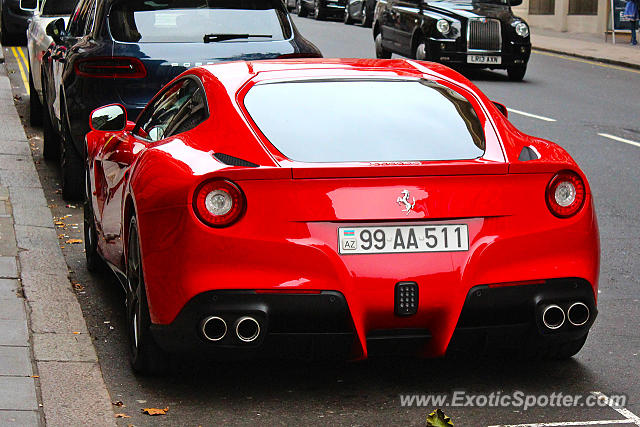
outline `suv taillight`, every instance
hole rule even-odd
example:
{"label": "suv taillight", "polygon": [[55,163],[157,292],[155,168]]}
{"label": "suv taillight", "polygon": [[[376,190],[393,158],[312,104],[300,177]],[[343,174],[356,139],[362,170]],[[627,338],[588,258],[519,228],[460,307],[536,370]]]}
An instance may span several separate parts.
{"label": "suv taillight", "polygon": [[585,185],[581,177],[576,173],[572,171],[560,171],[552,178],[547,187],[546,194],[546,199],[547,205],[552,214],[558,217],[563,218],[571,217],[580,211],[584,203],[586,194]]}
{"label": "suv taillight", "polygon": [[234,183],[230,181],[219,179],[206,181],[197,188],[194,194],[193,201],[193,207],[197,217],[205,224],[214,227],[226,227],[236,222],[243,215],[246,205],[244,195],[238,186]]}
{"label": "suv taillight", "polygon": [[139,59],[132,57],[95,57],[93,58],[80,59],[76,62],[74,68],[76,75],[89,78],[145,78],[147,73],[145,66]]}

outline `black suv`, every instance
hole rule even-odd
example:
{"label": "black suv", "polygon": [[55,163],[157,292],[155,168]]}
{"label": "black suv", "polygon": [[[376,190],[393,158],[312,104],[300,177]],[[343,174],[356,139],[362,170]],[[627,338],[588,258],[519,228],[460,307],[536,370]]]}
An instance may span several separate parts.
{"label": "black suv", "polygon": [[376,7],[373,32],[377,58],[389,58],[395,53],[420,60],[439,62],[453,66],[498,69],[506,69],[510,80],[521,81],[524,77],[531,50],[529,28],[525,21],[513,15],[511,7],[521,4],[523,0],[459,0],[437,1],[413,0],[379,0]]}
{"label": "black suv", "polygon": [[113,103],[123,104],[130,118],[135,118],[150,100],[165,84],[190,67],[225,61],[310,57],[321,57],[321,53],[315,46],[300,35],[281,0],[79,0],[67,26],[62,18],[47,25],[47,34],[55,40],[43,59],[43,113],[44,156],[48,159],[60,158],[63,196],[67,199],[78,199],[84,196],[84,138],[89,129],[89,115],[96,108]]}

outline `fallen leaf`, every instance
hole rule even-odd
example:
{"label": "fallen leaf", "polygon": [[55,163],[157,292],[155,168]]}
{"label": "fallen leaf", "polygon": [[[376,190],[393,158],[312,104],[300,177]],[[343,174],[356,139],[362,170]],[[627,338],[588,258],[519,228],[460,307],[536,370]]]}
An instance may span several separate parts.
{"label": "fallen leaf", "polygon": [[121,401],[115,401],[117,402],[112,402],[112,405],[118,407],[125,407],[124,403]]}
{"label": "fallen leaf", "polygon": [[131,417],[123,413],[117,413],[119,414],[115,414],[115,418],[129,418]]}
{"label": "fallen leaf", "polygon": [[79,239],[70,239],[65,242],[68,244],[79,244],[83,242],[83,240]]}
{"label": "fallen leaf", "polygon": [[73,332],[73,334],[78,335],[82,333],[79,332]]}
{"label": "fallen leaf", "polygon": [[436,409],[427,416],[426,420],[427,426],[432,427],[449,427],[453,426],[453,424],[450,417],[446,416],[441,409]]}
{"label": "fallen leaf", "polygon": [[84,290],[84,286],[82,284],[78,283],[74,283],[73,285],[72,283],[73,288],[77,291],[80,291]]}
{"label": "fallen leaf", "polygon": [[142,412],[146,414],[151,416],[160,415],[165,415],[169,411],[169,407],[167,405],[167,407],[163,409],[155,408],[146,408],[142,409]]}
{"label": "fallen leaf", "polygon": [[30,377],[35,378],[39,378],[39,375],[33,375]]}

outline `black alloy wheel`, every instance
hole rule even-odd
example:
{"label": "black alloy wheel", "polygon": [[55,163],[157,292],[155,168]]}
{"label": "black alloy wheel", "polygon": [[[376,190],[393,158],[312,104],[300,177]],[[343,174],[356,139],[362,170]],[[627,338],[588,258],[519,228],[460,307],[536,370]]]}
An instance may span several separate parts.
{"label": "black alloy wheel", "polygon": [[353,24],[354,21],[353,20],[349,12],[349,6],[348,3],[345,7],[345,10],[343,18],[343,22],[348,25]]}
{"label": "black alloy wheel", "polygon": [[103,266],[103,262],[97,250],[97,240],[98,238],[94,214],[92,206],[92,198],[89,174],[87,170],[86,177],[85,199],[83,204],[84,220],[84,236],[85,254],[87,269],[91,272],[99,272]]}
{"label": "black alloy wheel", "polygon": [[390,59],[392,54],[391,52],[386,49],[382,46],[382,37],[381,33],[378,33],[375,38],[375,46],[376,58],[381,59]]}
{"label": "black alloy wheel", "polygon": [[169,357],[158,345],[151,334],[150,328],[151,324],[142,267],[137,221],[135,216],[130,219],[126,259],[126,274],[127,280],[126,311],[130,353],[130,362],[134,372],[143,375],[159,375],[165,373],[169,367]]}
{"label": "black alloy wheel", "polygon": [[305,7],[302,3],[302,0],[296,0],[296,14],[300,17],[304,17],[308,16],[308,12]]}

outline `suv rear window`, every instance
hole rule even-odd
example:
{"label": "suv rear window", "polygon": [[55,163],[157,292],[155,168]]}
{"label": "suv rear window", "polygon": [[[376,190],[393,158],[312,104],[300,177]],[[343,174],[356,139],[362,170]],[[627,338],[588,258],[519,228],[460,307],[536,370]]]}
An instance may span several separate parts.
{"label": "suv rear window", "polygon": [[42,12],[42,16],[63,16],[70,15],[74,10],[78,0],[49,0],[44,3]]}
{"label": "suv rear window", "polygon": [[291,28],[281,0],[128,0],[119,2],[112,6],[109,16],[109,27],[114,40],[122,42],[144,43],[163,42],[203,42],[206,35],[225,35],[229,34],[262,36],[218,41],[226,43],[234,42],[283,40],[291,37]]}
{"label": "suv rear window", "polygon": [[257,84],[244,97],[245,107],[261,131],[280,152],[292,160],[311,162],[404,161],[472,159],[484,155],[485,139],[482,126],[472,105],[464,96],[444,86],[424,80],[332,80]]}

